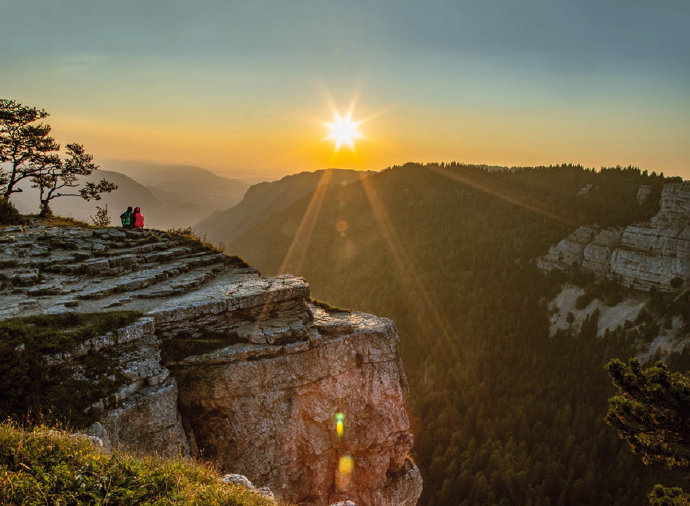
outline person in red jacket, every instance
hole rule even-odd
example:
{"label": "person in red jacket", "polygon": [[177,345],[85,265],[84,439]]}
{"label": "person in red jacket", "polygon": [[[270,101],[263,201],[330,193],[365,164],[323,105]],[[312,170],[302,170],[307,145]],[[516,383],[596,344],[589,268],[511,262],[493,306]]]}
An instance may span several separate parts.
{"label": "person in red jacket", "polygon": [[143,228],[144,226],[144,219],[139,207],[136,207],[133,213],[132,218],[133,226],[136,228]]}

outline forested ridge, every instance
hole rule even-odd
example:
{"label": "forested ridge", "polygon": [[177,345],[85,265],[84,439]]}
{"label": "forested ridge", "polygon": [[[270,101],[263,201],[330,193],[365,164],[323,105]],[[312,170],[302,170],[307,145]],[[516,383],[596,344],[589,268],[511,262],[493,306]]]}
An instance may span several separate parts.
{"label": "forested ridge", "polygon": [[[542,274],[532,261],[581,224],[622,225],[649,218],[656,212],[664,176],[628,168],[592,170],[570,165],[497,171],[475,166],[409,164],[392,168],[348,185],[326,188],[295,203],[292,207],[265,220],[227,248],[269,275],[280,270],[307,277],[315,297],[341,307],[363,310],[394,319],[400,331],[402,355],[410,386],[410,402],[416,440],[413,454],[425,478],[421,504],[644,504],[654,482],[683,484],[659,467],[644,467],[603,420],[613,388],[605,366],[611,357],[626,359],[635,353],[630,333],[618,332],[597,340],[595,320],[586,322],[580,331],[565,331],[549,338],[547,305],[569,274]],[[642,206],[636,201],[639,185],[649,185],[653,191]]]}

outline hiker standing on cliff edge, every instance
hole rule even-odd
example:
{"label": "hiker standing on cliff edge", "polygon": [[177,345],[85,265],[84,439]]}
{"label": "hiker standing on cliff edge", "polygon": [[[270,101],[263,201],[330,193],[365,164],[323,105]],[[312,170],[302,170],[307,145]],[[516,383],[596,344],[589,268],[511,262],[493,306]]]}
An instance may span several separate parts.
{"label": "hiker standing on cliff edge", "polygon": [[144,226],[144,219],[139,207],[135,207],[133,215],[132,213],[132,223],[135,228],[143,228]]}

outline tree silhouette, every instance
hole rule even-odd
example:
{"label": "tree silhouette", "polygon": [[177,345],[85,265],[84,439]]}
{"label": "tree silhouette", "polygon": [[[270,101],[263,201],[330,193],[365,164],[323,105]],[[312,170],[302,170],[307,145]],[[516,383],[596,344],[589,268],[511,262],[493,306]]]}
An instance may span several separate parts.
{"label": "tree silhouette", "polygon": [[34,124],[49,115],[45,110],[23,105],[13,100],[0,99],[0,164],[8,163],[9,167],[8,171],[0,170],[0,191],[4,200],[8,200],[12,193],[21,192],[16,186],[21,180],[29,178],[39,173],[44,165],[46,160],[59,150],[59,146],[50,135],[51,127],[44,123]]}
{"label": "tree silhouette", "polygon": [[[33,188],[39,188],[40,202],[40,216],[51,215],[50,203],[53,199],[68,196],[77,196],[87,200],[100,200],[100,194],[110,192],[118,188],[115,184],[103,179],[97,183],[80,181],[81,177],[89,175],[99,167],[93,163],[93,156],[85,152],[82,145],[76,143],[66,144],[67,158],[63,159],[59,156],[60,147],[50,135],[51,127],[43,123],[35,123],[49,115],[45,110],[23,105],[14,100],[0,99],[0,195],[6,203],[12,194],[23,191],[16,184],[25,179],[31,179]],[[2,164],[8,164],[6,169]]]}
{"label": "tree silhouette", "polygon": [[83,145],[73,143],[67,145],[68,158],[62,160],[56,155],[47,156],[39,171],[32,176],[33,186],[40,189],[40,216],[51,216],[50,202],[57,197],[76,196],[87,200],[101,200],[100,194],[114,191],[118,186],[102,178],[98,183],[80,181],[80,177],[89,175],[99,167],[93,162],[93,156],[85,152]]}

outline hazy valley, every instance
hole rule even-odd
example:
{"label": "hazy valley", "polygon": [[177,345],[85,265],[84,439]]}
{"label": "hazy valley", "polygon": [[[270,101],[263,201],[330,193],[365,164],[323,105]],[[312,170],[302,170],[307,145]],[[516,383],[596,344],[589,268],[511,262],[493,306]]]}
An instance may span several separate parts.
{"label": "hazy valley", "polygon": [[[107,205],[114,226],[119,220],[119,215],[130,206],[143,208],[147,226],[165,230],[171,228],[184,228],[194,225],[215,211],[226,209],[239,201],[254,179],[247,180],[223,178],[199,167],[167,165],[132,161],[110,161],[103,164],[102,168],[84,179],[95,182],[103,177],[119,186],[117,191],[104,195],[100,201],[86,202],[77,198],[65,198],[55,201],[55,212],[60,215],[73,217],[86,222],[96,213],[96,207]],[[37,190],[27,181],[20,186],[24,190],[13,197],[13,202],[22,213],[38,213]]]}

